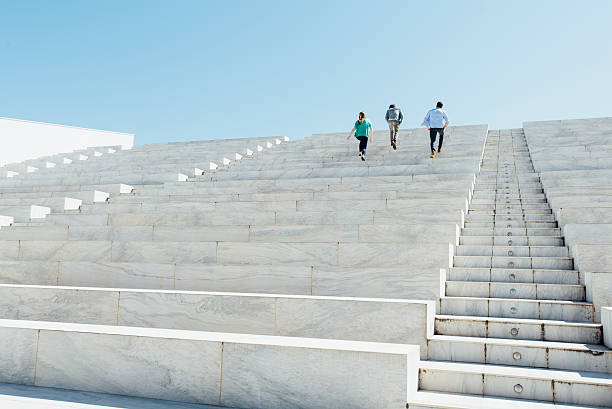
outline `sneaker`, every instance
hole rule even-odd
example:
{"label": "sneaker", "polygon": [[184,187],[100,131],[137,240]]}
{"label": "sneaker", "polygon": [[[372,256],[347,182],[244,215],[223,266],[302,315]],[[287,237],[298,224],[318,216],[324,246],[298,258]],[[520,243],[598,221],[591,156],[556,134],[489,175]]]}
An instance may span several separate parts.
{"label": "sneaker", "polygon": [[364,161],[366,161],[365,156],[361,156],[361,160]]}
{"label": "sneaker", "polygon": [[436,152],[441,153],[441,148],[438,148],[438,151]]}
{"label": "sneaker", "polygon": [[434,158],[435,156],[435,150],[431,152],[430,157],[430,158]]}
{"label": "sneaker", "polygon": [[395,151],[397,149],[395,140],[393,143],[392,141],[392,146]]}

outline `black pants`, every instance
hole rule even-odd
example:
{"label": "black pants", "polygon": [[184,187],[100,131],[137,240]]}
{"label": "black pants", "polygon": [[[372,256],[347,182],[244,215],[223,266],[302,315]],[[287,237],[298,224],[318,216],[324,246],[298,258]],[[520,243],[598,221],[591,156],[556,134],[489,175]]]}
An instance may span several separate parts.
{"label": "black pants", "polygon": [[359,136],[356,138],[360,141],[359,146],[359,152],[363,155],[367,154],[366,153],[367,146],[368,142],[368,137],[364,136]]}
{"label": "black pants", "polygon": [[437,135],[439,134],[438,150],[441,150],[443,142],[444,134],[444,128],[430,128],[430,145],[431,151],[435,151],[434,147]]}

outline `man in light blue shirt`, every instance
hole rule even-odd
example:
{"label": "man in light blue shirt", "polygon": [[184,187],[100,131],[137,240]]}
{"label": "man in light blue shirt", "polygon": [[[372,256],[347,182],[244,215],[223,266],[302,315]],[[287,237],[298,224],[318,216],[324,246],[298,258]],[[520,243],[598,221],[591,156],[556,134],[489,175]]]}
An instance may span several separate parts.
{"label": "man in light blue shirt", "polygon": [[449,124],[448,118],[446,112],[442,108],[444,103],[438,101],[435,108],[428,111],[423,121],[422,125],[427,127],[430,133],[430,140],[431,158],[435,158],[435,150],[434,148],[437,135],[439,135],[438,150],[440,154],[443,142],[444,131]]}

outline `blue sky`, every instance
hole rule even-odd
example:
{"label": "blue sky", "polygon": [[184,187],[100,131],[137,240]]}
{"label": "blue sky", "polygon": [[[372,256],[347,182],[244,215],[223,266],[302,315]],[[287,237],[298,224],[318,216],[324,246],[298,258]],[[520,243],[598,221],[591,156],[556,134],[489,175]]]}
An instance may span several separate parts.
{"label": "blue sky", "polygon": [[612,1],[384,1],[204,1],[142,1],[0,0],[0,116],[136,133],[136,144],[216,138],[285,135],[296,138],[320,132],[349,131],[359,111],[364,110],[377,129],[385,128],[384,112],[391,102],[405,110],[405,127],[418,127],[425,112],[438,100],[444,101],[452,124],[488,123],[492,128],[521,127],[521,121],[604,116],[612,116],[611,82]]}

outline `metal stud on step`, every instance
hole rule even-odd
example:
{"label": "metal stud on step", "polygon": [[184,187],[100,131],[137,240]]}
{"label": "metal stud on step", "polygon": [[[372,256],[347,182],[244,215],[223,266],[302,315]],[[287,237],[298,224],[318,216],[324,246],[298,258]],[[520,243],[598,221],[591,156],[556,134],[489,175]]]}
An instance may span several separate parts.
{"label": "metal stud on step", "polygon": [[514,360],[519,360],[523,357],[522,356],[520,352],[514,352],[513,355],[512,354]]}
{"label": "metal stud on step", "polygon": [[513,256],[513,251],[511,250],[508,251],[508,256]]}
{"label": "metal stud on step", "polygon": [[519,310],[515,307],[511,307],[510,310],[510,311],[512,314],[516,314],[518,311]]}
{"label": "metal stud on step", "polygon": [[514,288],[510,289],[510,293],[511,295],[515,295],[516,294],[516,290],[517,289]]}
{"label": "metal stud on step", "polygon": [[511,228],[512,226],[513,225],[509,224],[508,223],[507,228]]}
{"label": "metal stud on step", "polygon": [[510,330],[510,334],[513,336],[517,336],[519,332],[519,329],[515,327]]}
{"label": "metal stud on step", "polygon": [[516,279],[516,275],[513,273],[511,273],[510,272],[509,277],[511,280],[515,280]]}
{"label": "metal stud on step", "polygon": [[508,240],[508,245],[511,246],[512,246],[513,242],[512,240]]}
{"label": "metal stud on step", "polygon": [[522,385],[518,384],[515,384],[513,388],[514,392],[519,393],[519,394],[522,393],[523,389]]}
{"label": "metal stud on step", "polygon": [[507,236],[512,236],[512,232],[507,232]]}

